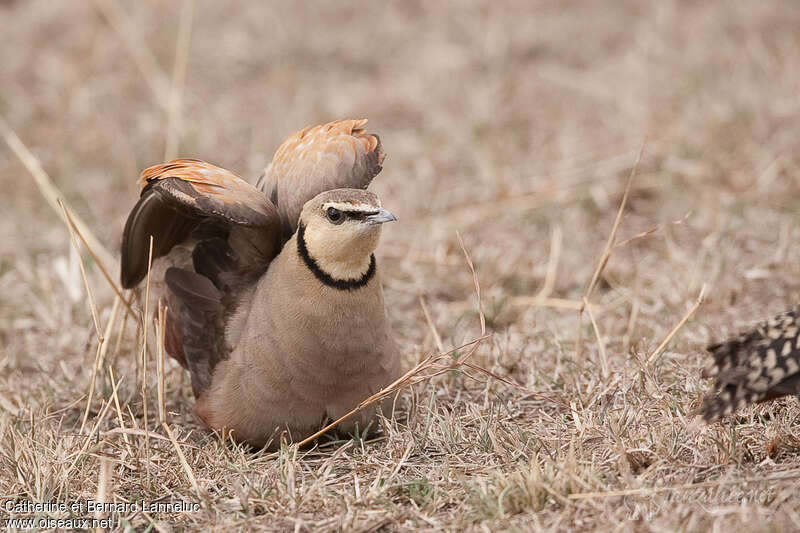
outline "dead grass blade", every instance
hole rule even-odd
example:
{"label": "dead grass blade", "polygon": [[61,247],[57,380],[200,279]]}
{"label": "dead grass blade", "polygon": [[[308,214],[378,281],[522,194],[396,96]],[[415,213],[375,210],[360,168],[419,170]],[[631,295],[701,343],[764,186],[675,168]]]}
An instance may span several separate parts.
{"label": "dead grass blade", "polygon": [[616,238],[617,232],[622,220],[632,184],[637,172],[643,153],[647,141],[643,141],[640,147],[637,157],[629,175],[620,205],[617,212],[614,222],[605,247],[599,259],[590,281],[585,290],[582,298],[583,302],[578,312],[578,332],[576,340],[576,357],[580,358],[582,347],[582,317],[585,306],[585,302],[590,300],[593,291],[610,257]]}
{"label": "dead grass blade", "polygon": [[433,336],[436,345],[439,352],[441,353],[445,351],[440,335],[432,319],[427,305],[425,299],[423,295],[419,295],[419,301],[425,318],[428,326]]}
{"label": "dead grass blade", "polygon": [[704,283],[695,302],[692,306],[674,328],[667,335],[648,359],[648,364],[653,364],[672,339],[685,324],[693,315],[704,301],[705,295],[705,285]]}
{"label": "dead grass blade", "polygon": [[[100,330],[99,317],[95,300],[86,274],[84,265],[80,257],[80,249],[78,245],[77,240],[71,226],[68,221],[68,217],[66,209],[60,197],[57,201],[69,230],[71,241],[74,249],[78,257],[78,264],[87,294],[97,337],[100,345],[103,343],[103,338]],[[99,346],[98,348],[98,356],[99,354]]]}
{"label": "dead grass blade", "polygon": [[616,217],[603,252],[599,260],[588,285],[583,295],[586,300],[590,299],[597,282],[609,259],[614,246],[618,229],[621,223],[633,181],[636,175],[643,153],[646,143],[643,141],[634,164],[629,175],[620,205],[617,212]]}
{"label": "dead grass blade", "polygon": [[[167,434],[175,449],[182,467],[199,499],[203,498],[201,492],[195,476],[177,440],[168,424],[165,421],[162,426]],[[145,439],[149,438],[149,432],[145,432]]]}
{"label": "dead grass blade", "polygon": [[539,292],[534,297],[526,296],[511,297],[509,301],[513,305],[522,306],[558,308],[579,310],[583,305],[581,301],[550,297],[555,286],[562,248],[563,236],[562,230],[560,225],[555,225],[552,231],[550,249],[547,269],[544,282]]}
{"label": "dead grass blade", "polygon": [[163,424],[166,423],[166,412],[164,390],[165,392],[164,359],[164,341],[165,329],[166,307],[159,304],[158,315],[158,320],[156,329],[157,345],[157,366],[159,422]]}
{"label": "dead grass blade", "polygon": [[103,344],[104,344],[102,340],[97,344],[96,354],[93,367],[93,372],[90,381],[89,390],[87,396],[87,400],[79,431],[79,434],[83,434],[87,420],[92,401],[96,382],[97,370],[99,364],[100,356]]}
{"label": "dead grass blade", "polygon": [[121,300],[120,296],[115,296],[110,316],[103,334],[104,341],[102,347],[100,355],[100,362],[104,361],[112,335],[114,326],[117,321],[117,317]]}
{"label": "dead grass blade", "polygon": [[562,247],[562,230],[560,225],[555,225],[552,230],[550,250],[548,260],[548,264],[544,282],[541,289],[534,299],[536,301],[540,301],[548,299],[554,289],[556,280]]}
{"label": "dead grass blade", "polygon": [[657,225],[647,230],[638,233],[614,245],[614,248],[621,248],[632,242],[649,236],[671,225],[679,225],[684,223],[691,215],[691,211],[688,211],[681,219],[672,221],[668,223]]}
{"label": "dead grass blade", "polygon": [[79,433],[83,433],[88,418],[88,414],[91,406],[95,389],[98,371],[101,366],[108,344],[108,340],[110,337],[112,328],[116,320],[120,299],[115,298],[111,313],[105,331],[98,344],[87,396],[87,401]]}
{"label": "dead grass blade", "polygon": [[470,256],[465,246],[462,238],[460,232],[457,231],[456,234],[465,257],[468,266],[472,274],[477,302],[479,311],[480,326],[481,330],[481,336],[486,335],[486,322],[482,303],[480,286],[477,274]]}
{"label": "dead grass blade", "polygon": [[[94,436],[97,432],[105,417],[110,407],[112,402],[107,401],[97,418],[90,432],[85,438],[84,443],[81,448],[77,453],[73,461],[65,474],[65,478],[68,479],[72,471],[75,467],[80,459],[86,452],[92,442]],[[124,378],[124,376],[120,378],[120,379],[115,388],[121,383]]]}
{"label": "dead grass blade", "polygon": [[144,44],[145,40],[138,34],[134,23],[127,14],[118,0],[94,0],[96,6],[110,25],[122,40],[128,53],[141,73],[146,83],[153,93],[156,101],[165,111],[169,111],[169,86],[166,75],[156,60],[149,48]]}
{"label": "dead grass blade", "polygon": [[[144,311],[142,322],[142,344],[141,357],[142,371],[141,394],[143,405],[143,421],[145,430],[149,430],[148,419],[147,384],[147,342],[148,324],[150,320],[149,309],[151,273],[153,254],[153,248],[154,240],[151,234],[149,243],[148,266],[146,280]],[[148,460],[146,463],[149,469],[150,446],[148,434],[145,434],[145,446],[147,453]]]}
{"label": "dead grass blade", "polygon": [[484,374],[494,380],[499,381],[518,390],[525,392],[527,396],[537,398],[554,404],[566,409],[570,409],[569,405],[561,400],[555,399],[546,394],[533,391],[530,389],[501,376],[485,368],[465,360],[462,364],[471,369]]}
{"label": "dead grass blade", "polygon": [[[100,456],[100,461],[95,499],[98,503],[106,503],[109,501],[110,489],[110,481],[113,474],[112,464],[107,457]],[[104,518],[106,513],[99,511],[95,511],[94,518],[97,520]],[[104,528],[98,527],[94,531],[99,532],[106,530]]]}
{"label": "dead grass blade", "polygon": [[598,343],[598,354],[599,354],[601,370],[603,378],[608,378],[609,374],[608,360],[605,343],[600,332],[592,310],[593,307],[585,296],[583,302],[588,314]]}
{"label": "dead grass blade", "polygon": [[[121,408],[120,406],[118,392],[112,366],[107,367],[112,387],[112,398],[114,402],[119,427],[122,431],[126,430]],[[123,433],[123,438],[132,456],[133,455],[129,440],[126,433]]]}
{"label": "dead grass blade", "polygon": [[191,39],[192,24],[195,6],[195,0],[183,0],[181,9],[173,69],[168,110],[164,159],[168,161],[176,157],[181,131],[183,97],[185,84],[186,70]]}
{"label": "dead grass blade", "polygon": [[139,436],[147,436],[153,439],[167,441],[170,439],[154,432],[135,428],[113,428],[113,429],[99,433],[103,437],[118,435],[122,435],[125,439],[128,435]]}

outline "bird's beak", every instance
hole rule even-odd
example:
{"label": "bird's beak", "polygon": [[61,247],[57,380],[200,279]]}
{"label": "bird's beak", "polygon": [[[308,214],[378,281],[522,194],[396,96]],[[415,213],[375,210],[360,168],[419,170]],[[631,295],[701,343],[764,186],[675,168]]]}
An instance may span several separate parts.
{"label": "bird's beak", "polygon": [[397,219],[392,213],[385,209],[381,208],[377,213],[369,215],[364,218],[365,222],[371,225],[381,224],[387,222],[396,221]]}

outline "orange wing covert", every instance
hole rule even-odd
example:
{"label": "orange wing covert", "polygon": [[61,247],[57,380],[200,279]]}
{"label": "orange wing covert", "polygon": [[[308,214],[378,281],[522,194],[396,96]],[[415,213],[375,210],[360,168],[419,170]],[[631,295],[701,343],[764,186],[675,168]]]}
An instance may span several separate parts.
{"label": "orange wing covert", "polygon": [[[312,156],[319,158],[328,153],[334,154],[341,159],[345,158],[348,154],[352,154],[373,152],[379,145],[379,140],[376,135],[366,133],[362,126],[367,125],[368,119],[350,120],[335,121],[327,124],[304,128],[290,136],[283,142],[276,152],[270,165],[268,173],[272,173],[282,176],[290,177],[297,174],[296,168],[300,162],[307,164]],[[383,162],[383,156],[381,152],[379,164]]]}
{"label": "orange wing covert", "polygon": [[324,191],[337,188],[366,188],[381,169],[385,155],[378,135],[365,132],[366,119],[335,121],[327,124],[304,128],[288,137],[277,150],[272,161],[257,184],[257,188],[265,192],[276,206],[281,217],[284,240],[295,231],[299,214],[305,202]]}
{"label": "orange wing covert", "polygon": [[[230,205],[241,204],[257,212],[262,212],[270,210],[263,198],[263,194],[243,179],[225,169],[200,160],[184,158],[172,160],[165,164],[155,165],[143,170],[138,181],[142,190],[155,183],[170,178],[176,178],[190,185],[198,195]],[[241,221],[246,225],[252,225],[245,221]]]}

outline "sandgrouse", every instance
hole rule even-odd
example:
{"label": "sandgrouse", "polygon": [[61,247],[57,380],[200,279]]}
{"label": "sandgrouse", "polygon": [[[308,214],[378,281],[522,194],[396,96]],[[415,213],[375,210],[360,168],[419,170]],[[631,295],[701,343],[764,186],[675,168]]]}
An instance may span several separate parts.
{"label": "sandgrouse", "polygon": [[715,377],[714,392],[704,398],[700,411],[706,421],[712,422],[749,404],[763,402],[787,395],[800,394],[800,308],[777,316],[738,336],[722,343],[709,345],[707,349],[713,356],[714,360],[703,372],[703,377]]}
{"label": "sandgrouse", "polygon": [[[318,430],[326,418],[336,419],[398,376],[399,354],[390,334],[374,252],[384,223],[396,219],[366,187],[380,170],[384,155],[378,137],[361,129],[367,120],[344,120],[298,131],[283,143],[255,187],[226,170],[196,159],[178,159],[146,169],[140,177],[141,197],[130,213],[122,236],[121,283],[127,288],[138,286],[146,276],[151,234],[154,260],[151,270],[151,300],[166,309],[165,350],[190,372],[197,413],[208,426],[256,447],[279,447],[282,434],[295,442]],[[375,409],[363,411],[341,425],[343,432],[366,427],[374,417]]]}

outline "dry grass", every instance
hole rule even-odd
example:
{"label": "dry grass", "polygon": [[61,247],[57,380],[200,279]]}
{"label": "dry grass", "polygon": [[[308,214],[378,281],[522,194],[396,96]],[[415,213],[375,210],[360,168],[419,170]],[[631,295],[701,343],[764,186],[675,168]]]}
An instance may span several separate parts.
{"label": "dry grass", "polygon": [[[419,383],[397,397],[396,415],[367,436],[271,454],[248,452],[206,433],[193,415],[189,381],[170,359],[161,366],[156,342],[147,349],[147,425],[142,398],[141,330],[85,251],[80,255],[97,307],[96,326],[68,229],[13,150],[0,152],[0,499],[48,501],[165,499],[201,503],[197,513],[115,515],[119,527],[203,530],[392,531],[396,530],[719,531],[745,525],[754,532],[800,529],[800,410],[794,397],[744,411],[716,426],[699,426],[691,415],[709,384],[699,378],[705,344],[797,303],[799,294],[800,135],[796,126],[800,105],[800,10],[790,2],[493,2],[461,4],[402,2],[288,4],[234,2],[0,1],[0,113],[52,179],[70,210],[113,253],[134,198],[137,172],[170,153],[204,158],[255,179],[282,138],[300,126],[343,117],[368,116],[390,155],[374,188],[401,221],[386,229],[379,252],[390,316],[409,366],[482,336],[472,274],[464,261],[457,230],[476,267],[488,334],[468,361],[520,387],[463,367]],[[614,239],[609,239],[628,178],[644,138],[645,149]],[[96,377],[83,432],[89,389]]]}

